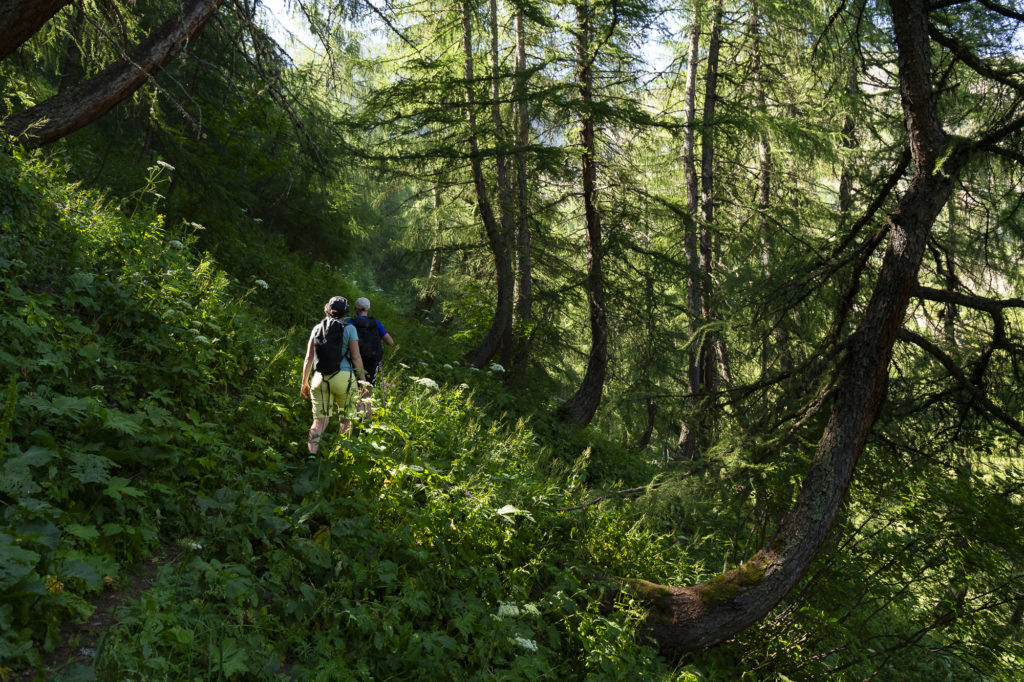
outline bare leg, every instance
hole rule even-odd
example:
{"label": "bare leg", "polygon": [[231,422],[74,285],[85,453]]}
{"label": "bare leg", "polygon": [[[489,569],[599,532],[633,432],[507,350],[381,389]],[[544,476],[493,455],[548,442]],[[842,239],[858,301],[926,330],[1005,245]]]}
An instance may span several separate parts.
{"label": "bare leg", "polygon": [[308,449],[310,454],[317,454],[320,441],[322,434],[328,425],[329,417],[314,419],[309,431],[308,444]]}
{"label": "bare leg", "polygon": [[351,420],[347,419],[339,419],[340,423],[339,434],[344,435],[350,431],[351,427]]}
{"label": "bare leg", "polygon": [[373,387],[367,384],[364,385],[360,385],[358,403],[358,410],[365,420],[369,420],[371,412],[371,400]]}

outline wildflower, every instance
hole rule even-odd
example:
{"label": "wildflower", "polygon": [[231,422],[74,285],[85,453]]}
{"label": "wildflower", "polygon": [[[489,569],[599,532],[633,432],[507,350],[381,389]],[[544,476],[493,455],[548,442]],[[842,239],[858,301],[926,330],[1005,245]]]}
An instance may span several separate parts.
{"label": "wildflower", "polygon": [[501,373],[505,372],[505,368],[501,364],[497,363],[492,363],[489,367],[490,370],[496,372],[501,372]]}
{"label": "wildflower", "polygon": [[509,617],[515,617],[521,614],[518,606],[514,604],[502,602],[498,609],[498,616],[502,618]]}
{"label": "wildflower", "polygon": [[436,390],[439,388],[438,384],[434,380],[427,377],[422,377],[415,380],[415,383],[425,386],[430,389]]}
{"label": "wildflower", "polygon": [[184,249],[184,244],[178,240],[170,240],[167,245],[174,249],[179,250]]}
{"label": "wildflower", "polygon": [[162,160],[157,160],[156,163],[157,165],[172,171],[176,169],[170,164]]}
{"label": "wildflower", "polygon": [[262,287],[264,289],[268,289],[269,287],[268,283],[264,280],[260,279],[256,279],[254,283],[258,286]]}
{"label": "wildflower", "polygon": [[538,649],[537,644],[532,640],[518,635],[513,638],[514,642],[525,649],[531,652],[536,652]]}

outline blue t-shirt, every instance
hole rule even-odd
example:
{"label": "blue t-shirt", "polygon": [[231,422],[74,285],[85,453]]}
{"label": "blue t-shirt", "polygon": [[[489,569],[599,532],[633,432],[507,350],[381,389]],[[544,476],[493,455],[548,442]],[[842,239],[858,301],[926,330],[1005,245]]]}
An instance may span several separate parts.
{"label": "blue t-shirt", "polygon": [[[375,318],[374,322],[375,320],[381,338],[387,334],[386,330],[383,326],[380,321]],[[353,321],[357,317],[360,319],[365,319],[369,316],[364,315],[360,315],[352,318],[348,321],[348,325],[352,327]]]}

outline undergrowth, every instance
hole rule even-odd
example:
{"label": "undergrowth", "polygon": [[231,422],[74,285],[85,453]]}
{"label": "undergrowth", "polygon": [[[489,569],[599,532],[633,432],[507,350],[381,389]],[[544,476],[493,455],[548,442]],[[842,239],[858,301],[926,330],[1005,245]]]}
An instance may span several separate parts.
{"label": "undergrowth", "polygon": [[[169,226],[152,210],[123,211],[102,196],[65,185],[58,169],[16,153],[0,155],[1,375],[4,379],[0,546],[0,671],[6,677],[27,666],[45,675],[63,623],[89,617],[94,595],[125,580],[136,565],[161,547],[174,558],[161,568],[157,583],[122,613],[119,626],[104,634],[94,667],[49,672],[82,679],[352,678],[525,679],[546,675],[663,679],[670,672],[636,633],[642,609],[621,599],[612,609],[594,595],[615,593],[611,576],[664,567],[665,544],[657,534],[608,513],[558,511],[583,497],[588,460],[555,456],[524,423],[492,418],[506,395],[497,378],[444,357],[440,336],[394,319],[395,336],[409,348],[387,365],[387,388],[359,439],[328,438],[315,462],[302,455],[309,410],[296,391],[305,329],[283,329],[260,311],[267,281],[238,282],[195,249],[194,226]],[[317,266],[321,286],[349,294],[351,286],[329,267]],[[311,326],[321,303],[309,301]]]}
{"label": "undergrowth", "polygon": [[[501,366],[479,370],[458,361],[462,351],[439,327],[412,322],[382,293],[326,264],[301,262],[273,237],[254,235],[244,261],[267,272],[226,271],[199,248],[196,223],[166,224],[142,191],[127,210],[115,201],[67,184],[62,169],[12,150],[0,160],[0,680],[28,671],[46,679],[641,679],[668,680],[864,678],[882,672],[910,679],[996,679],[979,671],[1019,668],[1020,646],[980,616],[956,621],[959,639],[930,632],[936,608],[926,589],[908,590],[891,577],[906,566],[928,590],[945,578],[931,569],[957,545],[956,524],[928,518],[936,549],[925,552],[907,539],[919,507],[892,503],[932,495],[955,512],[981,485],[962,491],[936,473],[912,491],[869,449],[846,519],[802,586],[771,616],[730,643],[672,664],[643,639],[643,607],[617,590],[619,577],[686,585],[711,578],[748,556],[771,531],[771,515],[753,509],[785,510],[796,487],[794,465],[745,466],[723,441],[719,458],[680,474],[630,451],[593,429],[572,433],[507,389]],[[303,347],[324,299],[371,294],[374,312],[399,342],[385,366],[373,415],[356,438],[327,435],[316,460],[304,455],[310,408],[297,394]],[[52,660],[64,624],[89,619],[98,594],[128,581],[140,564],[155,554],[166,557],[154,585],[119,612],[117,624],[101,636],[92,667]],[[998,537],[973,552],[1001,576],[1021,549],[1016,538]],[[907,641],[927,653],[905,662],[889,654]],[[643,495],[621,496],[612,490],[650,484]],[[1011,516],[1011,500],[987,510]]]}

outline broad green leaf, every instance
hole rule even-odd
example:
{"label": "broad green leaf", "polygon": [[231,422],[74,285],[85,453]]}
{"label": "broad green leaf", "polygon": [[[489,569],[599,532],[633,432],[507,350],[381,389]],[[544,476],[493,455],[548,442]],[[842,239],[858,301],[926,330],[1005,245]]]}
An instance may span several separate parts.
{"label": "broad green leaf", "polygon": [[0,532],[0,588],[5,588],[15,584],[30,573],[42,557],[35,552],[23,548],[17,545],[12,537]]}
{"label": "broad green leaf", "polygon": [[104,416],[104,426],[128,435],[138,435],[143,429],[139,415],[127,413],[115,408],[106,408],[103,410]]}
{"label": "broad green leaf", "polygon": [[96,568],[87,562],[80,560],[66,560],[63,563],[60,573],[62,579],[74,578],[82,580],[90,590],[97,590],[101,588],[103,584],[102,576]]}
{"label": "broad green leaf", "polygon": [[103,492],[108,496],[117,499],[123,496],[127,496],[137,498],[145,496],[145,492],[130,485],[130,480],[122,477],[112,477],[107,487]]}
{"label": "broad green leaf", "polygon": [[109,471],[115,464],[111,459],[102,456],[85,453],[73,453],[70,457],[73,463],[69,470],[70,475],[83,483],[106,483],[110,478]]}
{"label": "broad green leaf", "polygon": [[226,637],[219,645],[215,645],[215,649],[211,653],[215,666],[225,677],[230,678],[235,675],[246,672],[248,655],[244,646],[240,646],[236,638]]}
{"label": "broad green leaf", "polygon": [[94,540],[100,537],[100,534],[96,527],[77,524],[70,524],[64,529],[67,533],[76,537],[87,540]]}

